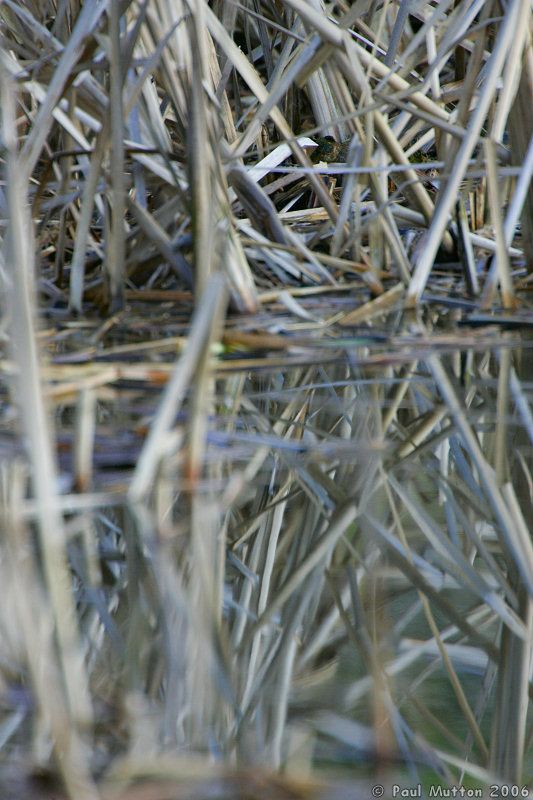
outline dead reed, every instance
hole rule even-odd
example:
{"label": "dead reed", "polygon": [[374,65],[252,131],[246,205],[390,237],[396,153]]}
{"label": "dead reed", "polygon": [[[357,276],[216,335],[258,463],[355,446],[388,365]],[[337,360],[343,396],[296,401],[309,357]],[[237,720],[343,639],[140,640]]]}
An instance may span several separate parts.
{"label": "dead reed", "polygon": [[532,777],[533,517],[532,309],[533,217],[532,9],[530,0],[425,3],[303,0],[162,0],[53,3],[5,0],[0,5],[1,164],[0,206],[2,318],[0,449],[0,701],[0,796],[7,799],[67,796],[75,800],[368,797],[373,785],[392,798],[393,788],[510,786],[508,797],[525,797]]}

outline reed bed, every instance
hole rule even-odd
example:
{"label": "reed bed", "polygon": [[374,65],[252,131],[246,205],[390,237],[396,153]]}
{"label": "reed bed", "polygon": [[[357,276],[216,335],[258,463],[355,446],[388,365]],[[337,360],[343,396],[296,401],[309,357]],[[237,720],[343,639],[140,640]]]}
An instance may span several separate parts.
{"label": "reed bed", "polygon": [[2,317],[0,448],[0,796],[9,800],[68,797],[75,800],[354,798],[476,791],[468,796],[527,797],[532,779],[533,547],[532,275],[533,265],[533,58],[531,1],[438,3],[298,0],[214,0],[60,3],[4,0],[0,5],[1,164],[0,206]]}

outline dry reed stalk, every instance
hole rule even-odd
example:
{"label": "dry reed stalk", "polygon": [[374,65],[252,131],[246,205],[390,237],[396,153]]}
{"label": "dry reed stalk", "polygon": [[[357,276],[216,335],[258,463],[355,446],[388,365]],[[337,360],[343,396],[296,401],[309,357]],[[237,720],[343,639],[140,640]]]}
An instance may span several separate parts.
{"label": "dry reed stalk", "polygon": [[177,363],[171,380],[168,384],[160,408],[138,462],[129,492],[132,504],[138,502],[145,498],[154,482],[155,474],[160,459],[165,450],[164,437],[168,431],[184,397],[199,360],[210,344],[213,320],[216,319],[216,312],[224,301],[223,291],[224,283],[220,275],[216,275],[209,281],[209,288],[199,306],[195,323],[191,329],[186,347],[181,358]]}
{"label": "dry reed stalk", "polygon": [[[56,713],[49,718],[50,709],[45,694],[49,687],[40,679],[38,661],[31,659],[34,688],[44,723],[53,724],[58,761],[61,769],[61,749],[65,749],[67,757],[62,766],[63,777],[72,791],[76,790],[81,797],[93,800],[98,796],[91,779],[83,737],[92,724],[93,714],[66,552],[66,535],[57,501],[57,474],[50,427],[43,394],[37,339],[35,333],[35,313],[32,281],[34,269],[32,228],[28,213],[25,177],[29,171],[28,157],[25,153],[17,154],[14,87],[2,68],[1,89],[3,113],[2,135],[7,149],[7,210],[9,223],[3,272],[4,294],[4,313],[8,314],[14,361],[18,364],[18,374],[15,379],[15,394],[24,428],[31,471],[31,483],[37,507],[36,519],[46,588],[42,623],[46,621],[43,644],[51,670],[56,672],[55,680],[64,684],[63,694]],[[30,607],[20,607],[26,636],[31,635]],[[27,652],[33,647],[30,640],[23,642]]]}
{"label": "dry reed stalk", "polygon": [[110,48],[109,52],[110,74],[109,108],[110,118],[110,166],[111,188],[109,201],[110,205],[109,238],[107,257],[107,269],[109,276],[110,310],[122,309],[124,303],[125,241],[124,219],[125,215],[125,195],[124,174],[125,160],[124,156],[123,103],[123,93],[124,73],[130,65],[122,63],[121,53],[120,14],[118,6],[112,4],[109,16],[109,30]]}

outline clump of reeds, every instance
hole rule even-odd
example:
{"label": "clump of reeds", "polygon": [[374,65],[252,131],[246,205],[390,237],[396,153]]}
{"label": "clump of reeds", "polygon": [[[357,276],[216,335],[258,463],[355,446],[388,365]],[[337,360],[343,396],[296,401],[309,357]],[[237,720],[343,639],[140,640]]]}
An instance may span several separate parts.
{"label": "clump of reeds", "polygon": [[373,786],[412,787],[513,785],[522,797],[532,776],[530,709],[533,633],[531,330],[530,290],[533,261],[531,2],[322,3],[317,0],[43,3],[6,1],[0,5],[2,315],[0,700],[0,795],[30,798],[63,791],[71,798],[223,797],[366,797]]}

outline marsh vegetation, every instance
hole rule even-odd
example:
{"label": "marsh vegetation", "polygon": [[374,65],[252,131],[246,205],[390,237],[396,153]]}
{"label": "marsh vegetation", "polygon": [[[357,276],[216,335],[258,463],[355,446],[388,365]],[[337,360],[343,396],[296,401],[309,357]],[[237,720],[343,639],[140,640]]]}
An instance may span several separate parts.
{"label": "marsh vegetation", "polygon": [[75,800],[173,798],[364,798],[375,785],[431,788],[510,786],[524,796],[532,779],[533,503],[532,323],[533,215],[532,9],[529,0],[416,2],[289,0],[163,0],[60,3],[4,0],[0,7],[1,157],[0,215],[2,307],[0,381],[0,795],[11,800],[65,796]]}

